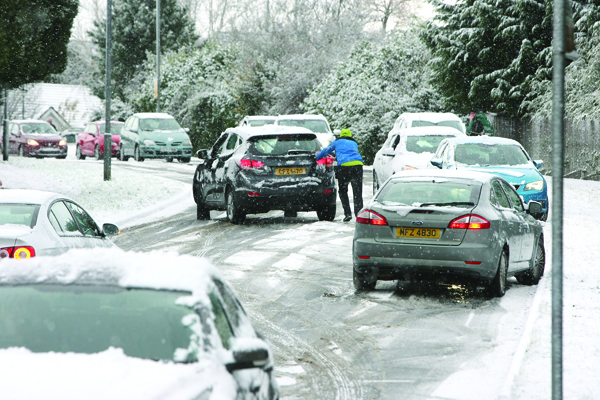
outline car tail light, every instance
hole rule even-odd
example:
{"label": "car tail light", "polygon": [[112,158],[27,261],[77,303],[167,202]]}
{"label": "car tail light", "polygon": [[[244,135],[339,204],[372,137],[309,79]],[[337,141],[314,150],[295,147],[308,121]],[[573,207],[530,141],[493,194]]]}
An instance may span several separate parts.
{"label": "car tail light", "polygon": [[247,191],[247,195],[250,197],[259,197],[260,195],[260,193],[249,191]]}
{"label": "car tail light", "polygon": [[5,258],[12,258],[21,260],[28,259],[35,256],[35,249],[30,246],[16,246],[12,247],[0,248],[0,259]]}
{"label": "car tail light", "polygon": [[248,159],[241,159],[240,162],[240,166],[242,169],[249,170],[253,168],[259,168],[264,166],[264,162]]}
{"label": "car tail light", "polygon": [[453,229],[490,229],[490,222],[484,218],[478,215],[472,214],[462,216],[451,221],[448,228]]}
{"label": "car tail light", "polygon": [[466,264],[471,265],[479,265],[483,262],[479,261],[465,261]]}
{"label": "car tail light", "polygon": [[356,222],[360,224],[366,224],[382,226],[386,226],[388,225],[387,221],[384,217],[377,213],[373,211],[367,209],[360,212],[359,213],[356,218]]}
{"label": "car tail light", "polygon": [[326,157],[316,161],[317,165],[324,165],[327,167],[333,167],[334,161],[334,159],[328,156]]}
{"label": "car tail light", "polygon": [[359,259],[370,259],[370,256],[358,256]]}
{"label": "car tail light", "polygon": [[333,193],[334,189],[332,188],[328,188],[330,189],[326,189],[323,193],[324,194],[328,194]]}

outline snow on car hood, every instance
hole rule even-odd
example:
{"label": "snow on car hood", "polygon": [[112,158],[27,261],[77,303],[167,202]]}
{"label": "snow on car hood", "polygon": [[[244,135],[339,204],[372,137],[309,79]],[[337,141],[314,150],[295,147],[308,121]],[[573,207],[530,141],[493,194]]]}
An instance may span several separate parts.
{"label": "snow on car hood", "polygon": [[54,353],[35,353],[23,348],[0,349],[0,398],[15,400],[46,399],[67,400],[75,399],[98,400],[122,400],[152,399],[187,400],[197,398],[206,391],[212,394],[205,399],[235,399],[237,386],[231,375],[221,366],[207,360],[190,364],[179,364],[171,362],[155,362],[126,356],[121,349],[112,348],[96,354]]}

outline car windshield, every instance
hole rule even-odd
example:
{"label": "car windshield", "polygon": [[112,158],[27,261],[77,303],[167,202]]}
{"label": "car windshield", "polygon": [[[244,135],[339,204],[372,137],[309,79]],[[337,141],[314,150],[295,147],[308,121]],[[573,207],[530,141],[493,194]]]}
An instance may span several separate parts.
{"label": "car windshield", "polygon": [[36,225],[40,205],[22,204],[0,204],[0,225],[23,225],[32,228]]}
{"label": "car windshield", "polygon": [[454,120],[450,120],[435,122],[426,121],[422,120],[415,120],[411,122],[411,127],[419,127],[438,126],[442,126],[454,128],[460,131],[461,132],[463,132],[463,130],[461,122]]}
{"label": "car windshield", "polygon": [[274,124],[274,119],[256,119],[252,120],[249,120],[249,125],[252,127],[259,127],[261,126]]}
{"label": "car windshield", "polygon": [[[123,126],[123,124],[111,124],[111,134],[120,134]],[[99,129],[101,134],[104,134],[105,132],[105,124],[99,124]]]}
{"label": "car windshield", "polygon": [[455,161],[467,165],[477,165],[494,166],[499,165],[514,166],[527,164],[529,160],[527,156],[520,146],[516,145],[488,144],[458,144],[455,150]]}
{"label": "car windshield", "polygon": [[429,135],[425,136],[408,136],[406,140],[406,151],[419,154],[422,153],[435,153],[441,141],[447,138],[455,137],[448,135]]}
{"label": "car windshield", "polygon": [[105,351],[110,347],[121,348],[127,356],[155,360],[174,360],[174,352],[179,348],[188,349],[192,331],[182,323],[182,319],[194,311],[175,303],[178,298],[190,293],[139,289],[128,289],[106,286],[58,285],[31,285],[27,286],[0,286],[0,348],[23,347],[33,352],[69,352],[90,354]]}
{"label": "car windshield", "polygon": [[165,131],[173,131],[180,130],[181,128],[177,121],[172,118],[143,118],[145,119],[140,119],[139,124],[141,130],[148,131],[154,131],[158,130]]}
{"label": "car windshield", "polygon": [[283,155],[296,151],[300,153],[304,152],[313,154],[321,149],[321,147],[315,135],[310,134],[293,135],[262,136],[251,138],[249,151],[253,154],[260,155]]}
{"label": "car windshield", "polygon": [[409,206],[422,205],[449,206],[472,206],[478,203],[481,184],[475,182],[471,183],[466,183],[451,181],[446,179],[438,180],[431,178],[426,180],[393,180],[384,186],[377,196],[376,201],[390,205],[405,205]]}
{"label": "car windshield", "polygon": [[46,123],[40,122],[42,123],[25,123],[21,124],[22,131],[26,134],[36,133],[43,134],[55,134],[56,132],[52,126]]}
{"label": "car windshield", "polygon": [[329,128],[327,124],[324,120],[318,119],[278,119],[278,124],[282,126],[290,126],[307,128],[308,129],[315,133],[328,133],[330,132]]}

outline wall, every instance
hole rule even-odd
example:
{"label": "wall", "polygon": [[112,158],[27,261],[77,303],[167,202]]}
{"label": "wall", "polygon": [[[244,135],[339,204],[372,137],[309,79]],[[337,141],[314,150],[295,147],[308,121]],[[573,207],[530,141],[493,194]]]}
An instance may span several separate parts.
{"label": "wall", "polygon": [[[591,180],[600,180],[600,121],[579,121],[565,120],[565,150],[564,177]],[[550,119],[520,119],[501,116],[497,115],[494,119],[495,136],[506,137],[519,141],[524,147],[532,158],[536,160],[543,160],[544,164],[540,170],[543,174],[552,175],[552,129]]]}

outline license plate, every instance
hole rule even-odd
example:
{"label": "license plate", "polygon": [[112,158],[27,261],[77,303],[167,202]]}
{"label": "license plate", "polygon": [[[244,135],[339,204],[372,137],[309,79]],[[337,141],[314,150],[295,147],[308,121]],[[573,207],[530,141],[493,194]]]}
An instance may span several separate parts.
{"label": "license plate", "polygon": [[277,168],[275,171],[277,176],[278,175],[302,175],[306,174],[306,168]]}
{"label": "license plate", "polygon": [[399,237],[408,238],[439,239],[440,235],[440,229],[419,228],[401,227],[397,227],[396,230],[396,236]]}
{"label": "license plate", "polygon": [[162,150],[165,152],[175,152],[178,150],[175,148],[170,148],[166,147],[166,148]]}

